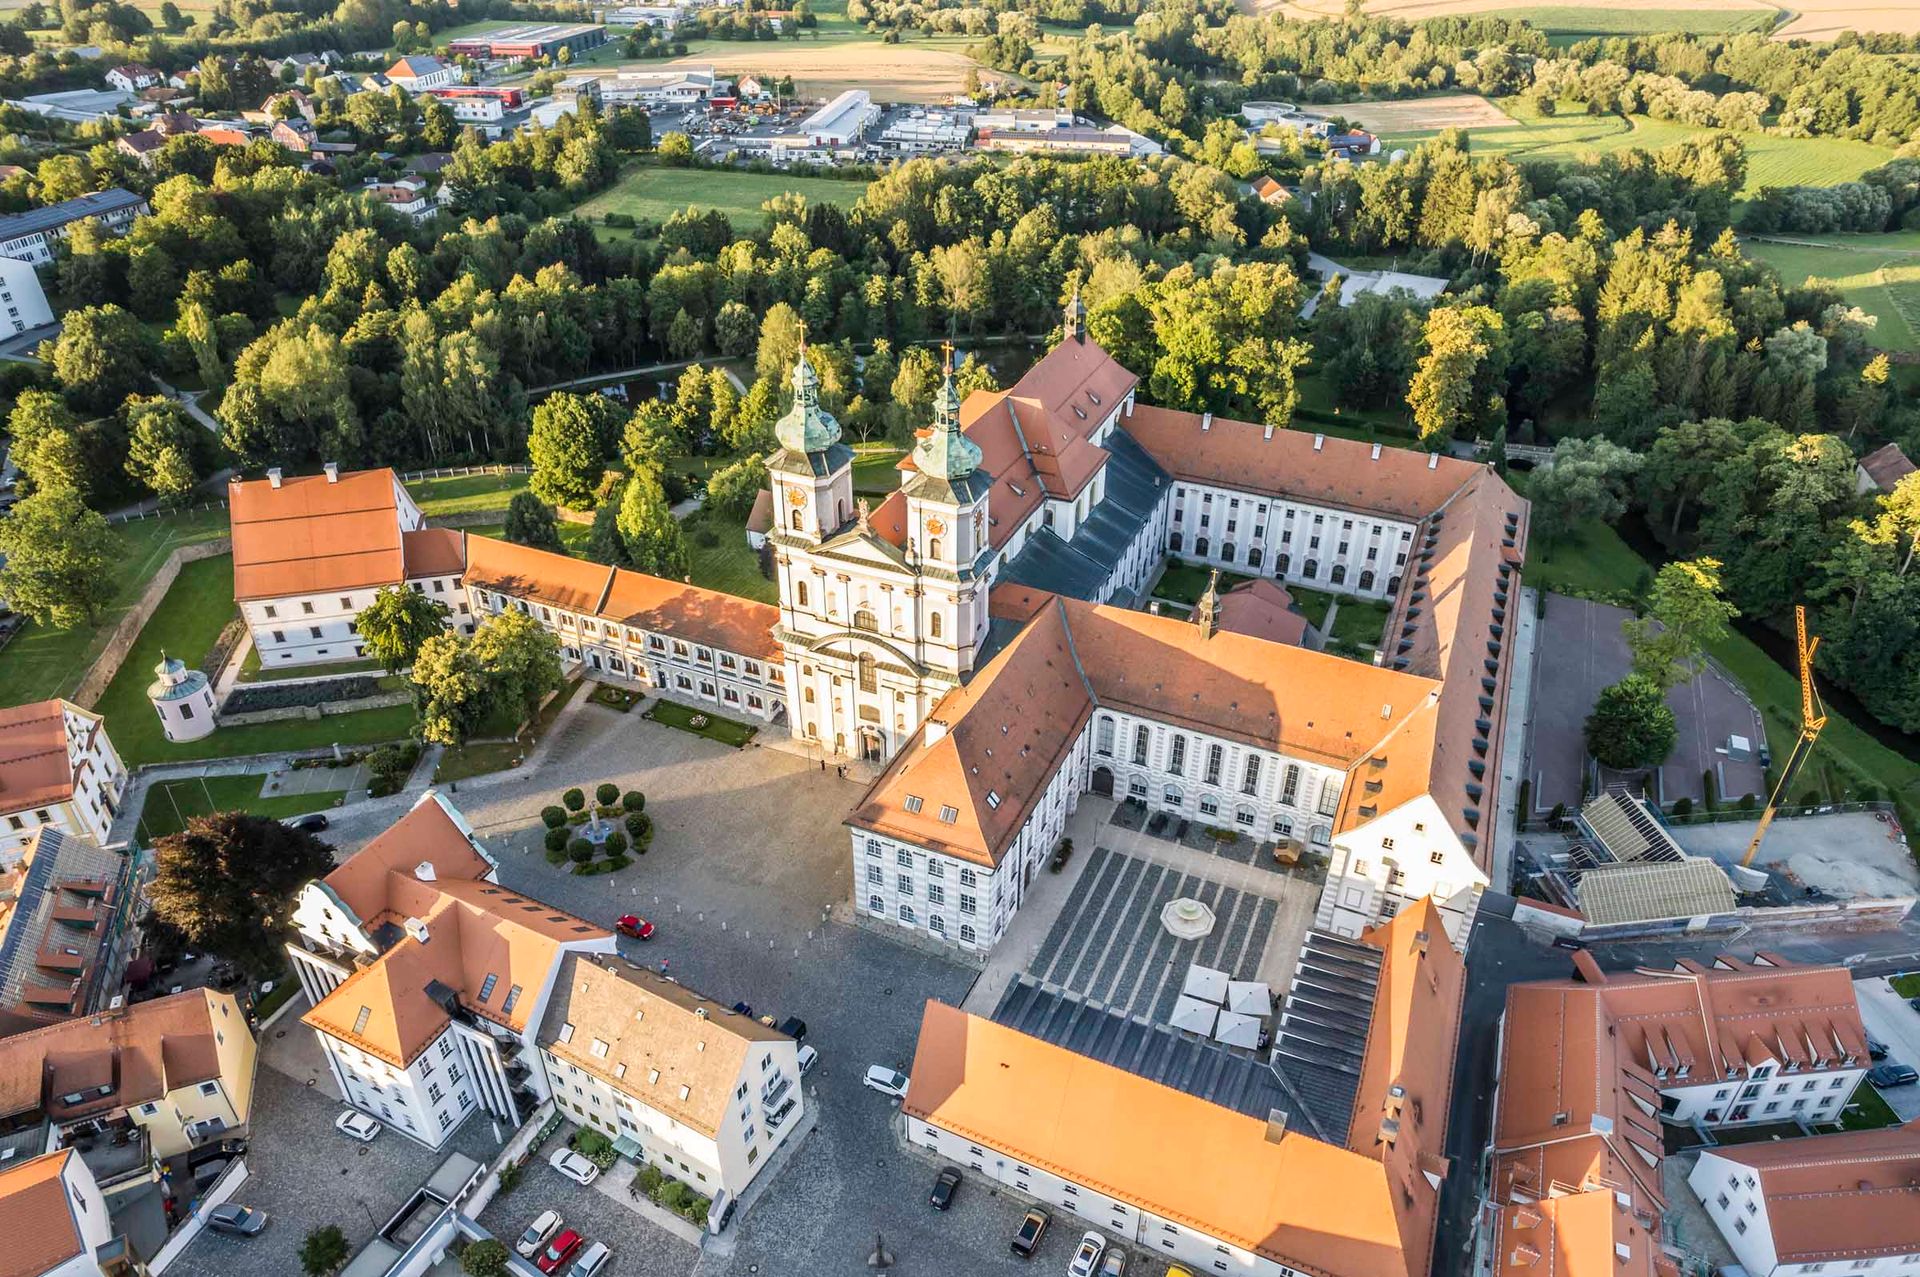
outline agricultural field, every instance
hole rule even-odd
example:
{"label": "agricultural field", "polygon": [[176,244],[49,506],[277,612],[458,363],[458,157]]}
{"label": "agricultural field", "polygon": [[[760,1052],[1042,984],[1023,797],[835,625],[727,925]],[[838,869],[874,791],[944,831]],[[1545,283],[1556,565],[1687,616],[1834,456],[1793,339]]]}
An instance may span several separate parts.
{"label": "agricultural field", "polygon": [[742,233],[763,225],[762,205],[771,198],[790,191],[804,195],[810,202],[852,205],[866,189],[862,182],[756,173],[734,170],[692,170],[637,166],[629,169],[613,186],[582,203],[576,211],[596,224],[608,213],[623,213],[640,220],[663,222],[674,213],[693,206],[726,212]]}
{"label": "agricultural field", "polygon": [[1632,8],[1543,5],[1493,9],[1492,16],[1514,21],[1524,21],[1548,33],[1554,43],[1567,43],[1590,38],[1678,32],[1700,35],[1729,35],[1772,30],[1782,13],[1769,4],[1715,8],[1699,7]]}
{"label": "agricultural field", "polygon": [[[1800,0],[1786,7],[1763,0],[1611,0],[1603,6],[1517,5],[1511,0],[1366,0],[1368,14],[1411,20],[1492,12],[1533,22],[1552,34],[1572,36],[1627,35],[1674,30],[1711,34],[1763,31],[1786,19],[1774,32],[1775,39],[1828,40],[1848,31],[1920,35],[1920,7],[1897,0]],[[1254,13],[1281,10],[1294,17],[1339,17],[1346,0],[1241,0],[1242,7]]]}
{"label": "agricultural field", "polygon": [[939,102],[963,90],[968,72],[979,65],[964,55],[967,37],[908,37],[900,44],[889,44],[861,35],[838,40],[805,38],[775,43],[699,41],[699,52],[663,63],[650,61],[646,66],[713,65],[726,74],[791,75],[801,97],[827,99],[849,88],[885,88],[881,96],[893,102]]}
{"label": "agricultural field", "polygon": [[1847,301],[1879,319],[1874,342],[1887,350],[1920,351],[1920,231],[1879,235],[1841,235],[1810,238],[1787,236],[1780,240],[1746,240],[1743,251],[1774,266],[1788,285],[1800,285],[1811,279],[1825,280],[1840,289]]}
{"label": "agricultural field", "polygon": [[1487,98],[1476,94],[1451,94],[1433,97],[1333,105],[1324,109],[1356,123],[1375,134],[1396,139],[1411,136],[1425,137],[1449,128],[1488,129],[1515,127],[1517,121]]}

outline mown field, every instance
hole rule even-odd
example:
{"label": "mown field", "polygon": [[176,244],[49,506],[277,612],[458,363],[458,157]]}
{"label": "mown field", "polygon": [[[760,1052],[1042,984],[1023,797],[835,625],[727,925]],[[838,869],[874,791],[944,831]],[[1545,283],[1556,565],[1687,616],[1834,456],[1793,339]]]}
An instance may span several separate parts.
{"label": "mown field", "polygon": [[742,233],[764,226],[762,206],[767,200],[789,191],[800,193],[811,202],[853,205],[866,188],[862,182],[727,170],[666,169],[648,165],[631,168],[611,187],[582,203],[576,211],[597,224],[608,213],[623,213],[640,220],[663,222],[672,214],[692,206],[725,212]]}
{"label": "mown field", "polygon": [[[1909,35],[1920,34],[1920,6],[1903,0],[1797,0],[1783,7],[1766,0],[1613,0],[1586,8],[1564,5],[1517,6],[1510,0],[1363,0],[1368,14],[1408,20],[1490,13],[1512,14],[1530,11],[1541,14],[1543,27],[1561,21],[1593,34],[1636,34],[1659,30],[1717,31],[1762,30],[1784,18],[1773,34],[1776,39],[1830,40],[1846,32],[1884,32]],[[1340,17],[1347,0],[1239,0],[1243,10],[1262,13],[1280,10],[1295,18]],[[1763,24],[1750,27],[1741,22]]]}
{"label": "mown field", "polygon": [[1723,35],[1769,31],[1779,19],[1779,11],[1766,7],[1622,9],[1606,6],[1542,5],[1491,9],[1488,15],[1512,21],[1523,21],[1543,30],[1556,42],[1590,38],[1676,32],[1705,35]]}
{"label": "mown field", "polygon": [[1920,350],[1920,231],[1879,235],[1846,235],[1806,237],[1817,242],[1788,243],[1750,240],[1743,247],[1749,256],[1772,263],[1788,284],[1799,285],[1814,277],[1836,284],[1848,302],[1877,317],[1876,343],[1888,350]]}

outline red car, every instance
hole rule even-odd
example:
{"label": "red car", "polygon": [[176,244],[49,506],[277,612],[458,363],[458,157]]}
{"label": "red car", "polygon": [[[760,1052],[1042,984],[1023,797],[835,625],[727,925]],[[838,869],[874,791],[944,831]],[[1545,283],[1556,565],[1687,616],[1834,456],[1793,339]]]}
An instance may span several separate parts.
{"label": "red car", "polygon": [[566,1229],[555,1237],[552,1241],[537,1257],[536,1266],[542,1274],[554,1274],[570,1261],[583,1245],[584,1239],[576,1230]]}
{"label": "red car", "polygon": [[651,940],[655,931],[655,924],[635,915],[624,915],[618,919],[616,927],[620,934],[643,941]]}

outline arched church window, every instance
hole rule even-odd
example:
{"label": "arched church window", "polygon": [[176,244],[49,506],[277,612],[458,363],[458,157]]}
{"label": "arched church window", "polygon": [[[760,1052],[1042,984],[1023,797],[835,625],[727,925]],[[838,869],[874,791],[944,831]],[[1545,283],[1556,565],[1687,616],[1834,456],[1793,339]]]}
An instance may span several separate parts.
{"label": "arched church window", "polygon": [[875,660],[871,654],[863,653],[857,658],[859,686],[861,691],[871,693],[877,691],[877,676]]}
{"label": "arched church window", "polygon": [[929,629],[930,637],[937,639],[942,637],[943,621],[942,614],[936,611],[929,614]]}

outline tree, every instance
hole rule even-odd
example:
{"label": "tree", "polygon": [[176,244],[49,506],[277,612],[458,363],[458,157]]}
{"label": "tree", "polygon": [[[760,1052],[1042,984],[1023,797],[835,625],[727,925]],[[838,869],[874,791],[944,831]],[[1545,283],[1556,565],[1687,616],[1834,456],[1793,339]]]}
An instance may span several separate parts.
{"label": "tree", "polygon": [[628,559],[636,570],[679,581],[688,575],[689,565],[681,527],[671,514],[658,471],[642,470],[630,479],[619,503],[617,525],[626,549]]}
{"label": "tree", "polygon": [[508,506],[504,530],[505,540],[533,548],[561,553],[565,552],[551,507],[529,492],[515,493]]}
{"label": "tree", "polygon": [[1706,556],[1697,560],[1669,562],[1659,570],[1647,600],[1646,616],[1623,621],[1622,630],[1633,656],[1633,670],[1665,690],[1693,677],[1692,662],[1705,648],[1726,635],[1728,622],[1739,612],[1722,597],[1721,561]]}
{"label": "tree", "polygon": [[452,746],[460,745],[471,731],[485,719],[492,708],[491,687],[482,664],[465,637],[445,630],[425,640],[414,656],[411,673],[420,707],[419,733],[426,741]]}
{"label": "tree", "polygon": [[509,1253],[504,1244],[497,1240],[489,1238],[469,1244],[461,1255],[461,1268],[466,1277],[505,1277],[511,1271]]}
{"label": "tree", "polygon": [[690,137],[685,132],[671,131],[662,136],[659,140],[656,153],[661,164],[670,167],[687,167],[691,165],[693,157],[693,150]]}
{"label": "tree", "polygon": [[284,961],[282,946],[298,892],[308,883],[332,871],[334,864],[331,848],[306,831],[291,828],[280,821],[236,810],[191,817],[183,831],[160,838],[154,846],[155,872],[146,894],[155,915],[180,930],[193,947],[230,958],[261,974],[273,973]]}
{"label": "tree", "polygon": [[755,367],[757,376],[784,383],[798,359],[803,340],[804,326],[797,311],[785,302],[777,302],[767,311],[760,324]]}
{"label": "tree", "polygon": [[77,405],[98,413],[114,412],[128,395],[149,388],[156,357],[146,329],[134,315],[116,305],[87,306],[66,315],[60,337],[53,342],[50,362],[59,383]]}
{"label": "tree", "polygon": [[1635,672],[1601,691],[1584,727],[1587,749],[1605,767],[1617,770],[1633,770],[1658,766],[1668,756],[1677,740],[1677,726],[1673,712],[1665,703],[1663,690],[1656,681]]}
{"label": "tree", "polygon": [[618,526],[621,501],[609,499],[597,508],[583,551],[584,557],[593,562],[619,567],[631,567],[625,543]]}
{"label": "tree", "polygon": [[547,694],[559,688],[563,676],[558,639],[527,614],[511,608],[494,615],[480,625],[472,639],[471,648],[489,682],[493,702],[513,706],[523,719],[532,717]]}
{"label": "tree", "polygon": [[1677,540],[1688,505],[1700,498],[1724,462],[1741,452],[1744,445],[1733,423],[1721,418],[1682,421],[1659,431],[1648,454],[1649,507],[1662,511],[1671,508],[1668,536]]}
{"label": "tree", "polygon": [[529,490],[540,500],[574,509],[589,508],[604,474],[614,413],[603,396],[556,392],[534,408],[528,446],[533,469]]}
{"label": "tree", "polygon": [[204,432],[177,404],[159,396],[128,399],[125,408],[128,431],[128,453],[125,465],[127,475],[162,499],[177,499],[191,493],[197,481],[195,462]]}
{"label": "tree", "polygon": [[381,588],[357,619],[361,637],[369,653],[391,673],[396,673],[414,663],[426,642],[445,633],[450,611],[446,605],[401,585]]}
{"label": "tree", "polygon": [[337,1225],[323,1225],[310,1230],[301,1246],[300,1257],[304,1272],[310,1277],[326,1277],[339,1269],[346,1261],[350,1252],[349,1244],[342,1230]]}
{"label": "tree", "polygon": [[14,609],[43,625],[67,629],[85,622],[92,625],[112,595],[122,548],[101,514],[86,507],[77,493],[64,487],[39,491],[15,506],[9,518],[0,522],[0,552],[6,556],[5,568],[0,568],[0,592]]}
{"label": "tree", "polygon": [[760,491],[768,485],[767,470],[762,454],[755,453],[738,460],[714,472],[707,481],[706,506],[727,520],[744,523],[751,513]]}
{"label": "tree", "polygon": [[1436,449],[1452,438],[1476,434],[1505,421],[1504,387],[1506,362],[1504,322],[1498,313],[1485,306],[1439,307],[1428,314],[1423,335],[1425,349],[1410,384],[1407,399],[1424,444]]}
{"label": "tree", "polygon": [[1548,545],[1567,534],[1575,525],[1592,518],[1606,523],[1618,518],[1626,508],[1626,485],[1641,469],[1640,456],[1605,439],[1564,439],[1556,446],[1552,465],[1537,470],[1532,477],[1533,529]]}

